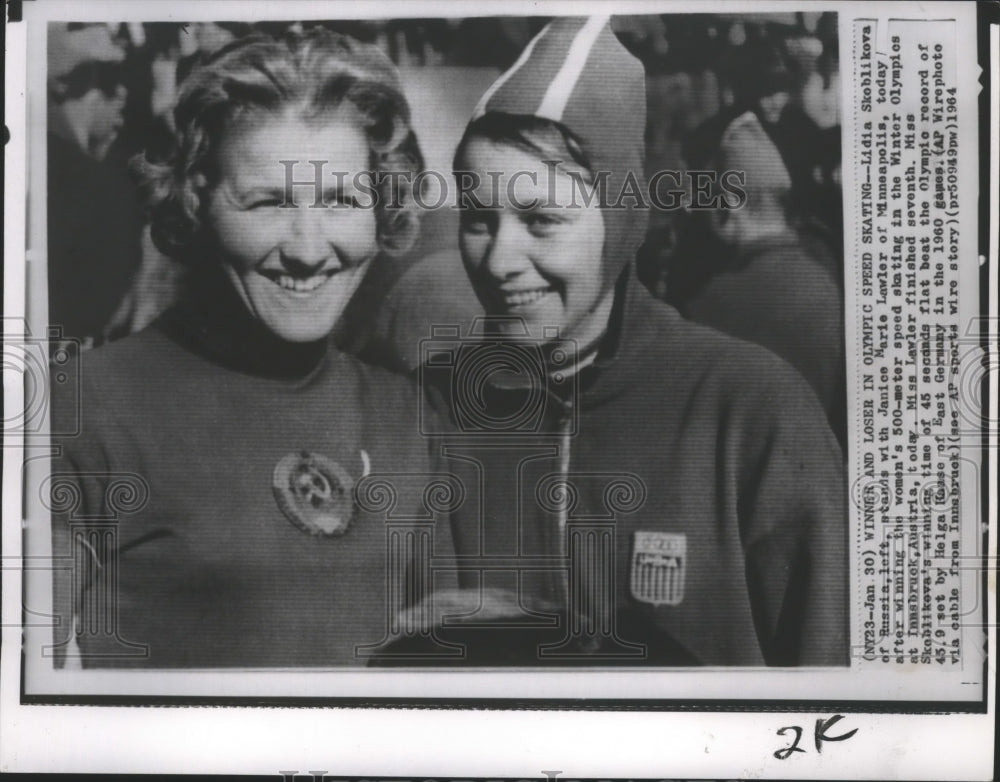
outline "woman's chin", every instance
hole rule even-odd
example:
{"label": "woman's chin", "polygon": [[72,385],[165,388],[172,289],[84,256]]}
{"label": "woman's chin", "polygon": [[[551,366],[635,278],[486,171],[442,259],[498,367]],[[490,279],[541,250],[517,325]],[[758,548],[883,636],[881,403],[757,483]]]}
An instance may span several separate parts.
{"label": "woman's chin", "polygon": [[566,338],[566,325],[558,319],[551,317],[543,317],[531,318],[517,315],[511,328],[508,333],[512,336],[516,334],[525,337],[538,343],[547,343],[561,340]]}
{"label": "woman's chin", "polygon": [[294,343],[308,343],[326,339],[333,330],[333,322],[320,322],[315,319],[305,318],[264,318],[263,323],[275,336],[287,342]]}
{"label": "woman's chin", "polygon": [[251,308],[259,320],[274,334],[285,341],[296,343],[312,342],[329,337],[354,291],[355,276],[344,273],[334,276],[313,293],[290,292],[268,281],[263,283],[264,278],[254,279],[255,286],[249,290]]}
{"label": "woman's chin", "polygon": [[[491,333],[504,336],[527,338],[538,341],[549,341],[564,334],[564,315],[560,307],[546,306],[552,303],[548,301],[541,301],[536,306],[522,307],[491,307],[486,310]],[[545,299],[556,298],[552,296]]]}

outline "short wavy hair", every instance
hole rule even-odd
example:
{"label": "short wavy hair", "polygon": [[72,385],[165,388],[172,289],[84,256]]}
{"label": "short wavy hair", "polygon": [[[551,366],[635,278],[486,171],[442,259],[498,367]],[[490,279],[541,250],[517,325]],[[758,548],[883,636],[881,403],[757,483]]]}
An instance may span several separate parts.
{"label": "short wavy hair", "polygon": [[152,240],[163,253],[180,261],[190,261],[194,247],[201,237],[206,197],[217,180],[215,152],[225,134],[237,122],[257,112],[276,113],[295,107],[304,119],[315,119],[347,102],[355,107],[369,144],[371,169],[375,177],[378,246],[389,255],[404,252],[412,246],[419,229],[419,212],[412,188],[416,176],[379,176],[379,172],[421,172],[424,162],[410,122],[410,112],[394,64],[376,47],[323,28],[313,28],[303,33],[290,31],[276,38],[259,32],[230,43],[194,68],[182,83],[174,113],[174,140],[166,152],[158,156],[148,151],[134,157],[131,166],[150,218]]}

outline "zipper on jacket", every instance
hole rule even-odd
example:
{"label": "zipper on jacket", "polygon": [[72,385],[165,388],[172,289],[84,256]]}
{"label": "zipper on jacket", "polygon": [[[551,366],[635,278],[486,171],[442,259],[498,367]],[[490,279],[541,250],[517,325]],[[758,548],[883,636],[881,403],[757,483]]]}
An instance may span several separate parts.
{"label": "zipper on jacket", "polygon": [[[571,440],[573,407],[571,401],[562,401],[562,408],[559,420],[559,471],[560,481],[564,484],[568,484],[568,480],[570,464],[570,444]],[[566,558],[570,556],[570,546],[567,537],[568,516],[570,493],[567,489],[565,501],[560,506],[556,522],[555,539],[557,543],[557,555]],[[558,586],[562,602],[567,611],[571,610],[570,600],[571,576],[568,570],[564,575],[560,574],[558,581]]]}

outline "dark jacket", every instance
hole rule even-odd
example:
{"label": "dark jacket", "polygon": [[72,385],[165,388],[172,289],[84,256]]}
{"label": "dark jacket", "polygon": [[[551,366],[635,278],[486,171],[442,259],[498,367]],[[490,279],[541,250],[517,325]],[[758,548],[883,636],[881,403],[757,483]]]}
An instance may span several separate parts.
{"label": "dark jacket", "polygon": [[740,249],[734,263],[712,275],[700,290],[677,306],[686,317],[742,339],[764,346],[784,359],[803,376],[815,392],[842,447],[846,447],[846,371],[843,296],[832,251],[817,237],[789,229],[784,233],[751,243]]}
{"label": "dark jacket", "polygon": [[[565,383],[549,382],[540,418],[520,417],[539,432],[489,431],[469,416],[445,445],[455,472],[464,476],[467,496],[452,525],[463,586],[473,589],[489,587],[520,592],[522,606],[569,604],[570,611],[592,617],[600,631],[575,646],[603,649],[607,659],[654,665],[839,665],[847,663],[847,517],[842,455],[813,393],[794,370],[768,351],[682,319],[674,309],[655,300],[626,272],[612,319],[616,326],[596,363]],[[456,368],[426,366],[423,377],[457,422],[456,409],[476,405],[474,380],[452,380]],[[531,392],[489,385],[479,388],[495,422],[531,407]],[[645,656],[637,656],[630,644],[645,645]],[[597,664],[596,657],[580,656],[580,663]]]}
{"label": "dark jacket", "polygon": [[48,262],[49,323],[61,327],[65,337],[100,341],[109,336],[108,327],[129,290],[141,263],[140,238],[143,220],[137,199],[123,167],[118,167],[111,161],[96,161],[71,142],[51,133],[48,140]]}

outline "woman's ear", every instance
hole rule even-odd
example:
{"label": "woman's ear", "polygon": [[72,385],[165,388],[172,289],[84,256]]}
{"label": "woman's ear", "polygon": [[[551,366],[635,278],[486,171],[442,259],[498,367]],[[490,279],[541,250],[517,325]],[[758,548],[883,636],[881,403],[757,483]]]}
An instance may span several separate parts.
{"label": "woman's ear", "polygon": [[199,172],[191,175],[189,186],[184,189],[184,197],[190,200],[190,203],[186,204],[186,209],[190,214],[193,219],[199,219],[205,212],[208,207],[212,194],[208,187],[209,182],[207,176],[203,173]]}
{"label": "woman's ear", "polygon": [[708,223],[713,233],[720,239],[729,245],[737,242],[741,233],[741,226],[743,222],[743,210],[719,209],[711,209],[708,215]]}

